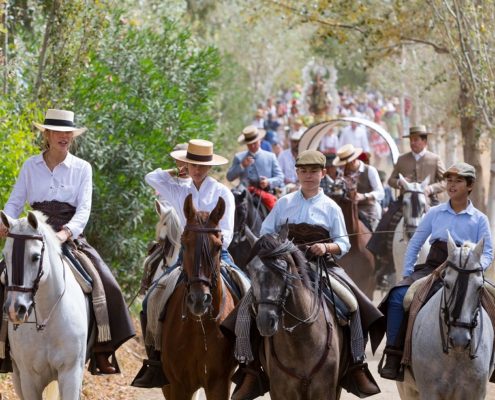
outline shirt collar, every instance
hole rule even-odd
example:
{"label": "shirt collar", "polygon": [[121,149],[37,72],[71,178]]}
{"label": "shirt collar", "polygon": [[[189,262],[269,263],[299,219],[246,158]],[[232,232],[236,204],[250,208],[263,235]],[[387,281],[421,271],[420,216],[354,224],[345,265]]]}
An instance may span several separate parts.
{"label": "shirt collar", "polygon": [[[68,153],[65,159],[60,164],[65,166],[69,169],[72,164],[74,157],[71,153]],[[35,163],[38,164],[45,163],[45,161],[43,157],[44,152],[41,153],[35,156]]]}
{"label": "shirt collar", "polygon": [[470,215],[474,215],[475,213],[475,208],[470,199],[468,202],[467,208],[458,213],[457,213],[451,208],[450,200],[446,202],[439,205],[440,206],[442,211],[446,211],[452,214],[456,215],[466,213]]}
{"label": "shirt collar", "polygon": [[299,189],[297,193],[298,193],[299,198],[304,201],[311,202],[311,203],[315,202],[323,196],[325,196],[325,195],[322,188],[320,186],[318,193],[314,196],[308,199],[306,199],[302,193],[301,189]]}
{"label": "shirt collar", "polygon": [[423,157],[425,154],[427,150],[425,147],[420,153],[416,153],[412,151],[411,151],[415,159],[417,160]]}

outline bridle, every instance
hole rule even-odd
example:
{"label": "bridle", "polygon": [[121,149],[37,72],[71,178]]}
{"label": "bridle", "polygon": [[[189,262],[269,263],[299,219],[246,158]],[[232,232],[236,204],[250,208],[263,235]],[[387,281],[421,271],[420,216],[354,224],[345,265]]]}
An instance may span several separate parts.
{"label": "bridle", "polygon": [[[442,294],[442,305],[440,308],[440,331],[442,340],[443,352],[448,355],[449,349],[449,344],[448,337],[452,327],[469,330],[471,337],[474,330],[477,326],[481,310],[481,296],[478,294],[477,304],[470,322],[458,321],[468,285],[469,275],[480,272],[483,274],[483,267],[467,270],[466,268],[469,258],[469,254],[462,264],[462,251],[459,252],[459,261],[458,265],[451,262],[447,262],[446,268],[452,268],[459,274],[451,291],[451,294],[447,299],[445,287]],[[473,348],[473,341],[471,341],[470,352],[470,359],[476,358],[476,354],[481,340],[481,336],[483,331],[482,318],[480,318],[480,324],[479,339],[475,348]],[[444,332],[443,323],[447,328],[446,334]]]}
{"label": "bridle", "polygon": [[[403,194],[410,193],[411,195],[411,204],[413,212],[412,213],[412,217],[420,217],[419,213],[420,211],[419,195],[424,195],[426,199],[426,197],[425,193],[423,191],[419,190],[408,189],[404,191],[403,190]],[[414,231],[417,227],[416,225],[408,224],[410,223],[405,223],[405,219],[404,221],[404,225],[406,233],[410,228],[410,230],[414,232]],[[425,213],[427,210],[427,208],[425,208]]]}
{"label": "bridle", "polygon": [[[44,237],[41,235],[29,235],[17,234],[9,232],[6,237],[14,238],[12,258],[12,284],[6,286],[6,291],[27,293],[31,293],[31,299],[32,303],[28,311],[28,315],[34,308],[35,322],[25,322],[28,323],[35,323],[38,331],[44,330],[53,312],[65,293],[66,288],[65,275],[65,268],[63,268],[64,289],[53,306],[45,319],[40,323],[38,323],[38,317],[36,309],[36,305],[35,296],[39,288],[39,284],[42,277],[44,275],[43,264],[45,245]],[[38,271],[31,287],[24,287],[24,263],[25,245],[27,240],[36,240],[41,241],[42,245],[38,267]],[[5,270],[6,282],[9,282],[7,270]],[[15,331],[20,324],[13,324]]]}

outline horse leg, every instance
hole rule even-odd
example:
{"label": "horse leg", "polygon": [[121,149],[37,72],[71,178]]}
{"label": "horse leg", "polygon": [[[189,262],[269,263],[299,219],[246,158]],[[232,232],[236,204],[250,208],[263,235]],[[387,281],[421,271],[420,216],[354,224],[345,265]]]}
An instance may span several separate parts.
{"label": "horse leg", "polygon": [[59,370],[58,375],[59,389],[61,397],[61,400],[76,400],[80,399],[80,393],[82,388],[83,370],[84,365],[76,365],[78,366],[69,369],[63,370]]}
{"label": "horse leg", "polygon": [[42,394],[46,383],[42,383],[40,377],[36,377],[34,373],[31,374],[25,373],[19,375],[20,384],[22,395],[22,400],[42,400]]}
{"label": "horse leg", "polygon": [[208,386],[205,390],[206,397],[208,400],[212,399],[217,400],[228,400],[230,392],[230,380],[222,378],[220,379],[211,380],[208,382]]}
{"label": "horse leg", "polygon": [[20,377],[20,373],[14,359],[12,359],[12,363],[13,369],[12,379],[15,391],[20,400],[24,400],[24,397],[22,391]]}
{"label": "horse leg", "polygon": [[190,388],[186,388],[179,384],[170,384],[163,387],[162,391],[164,395],[167,400],[191,400],[195,390],[191,390]]}

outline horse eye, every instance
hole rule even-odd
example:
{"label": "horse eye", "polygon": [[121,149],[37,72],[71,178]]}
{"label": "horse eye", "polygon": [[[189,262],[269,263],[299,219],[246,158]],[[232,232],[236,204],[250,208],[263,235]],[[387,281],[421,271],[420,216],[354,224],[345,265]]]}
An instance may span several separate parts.
{"label": "horse eye", "polygon": [[32,262],[36,262],[40,260],[41,256],[40,254],[34,254],[32,257]]}

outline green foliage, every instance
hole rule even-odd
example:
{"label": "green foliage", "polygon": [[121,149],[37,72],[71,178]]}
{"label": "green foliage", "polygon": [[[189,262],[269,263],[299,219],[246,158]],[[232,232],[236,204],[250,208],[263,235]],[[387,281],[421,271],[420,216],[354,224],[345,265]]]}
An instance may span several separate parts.
{"label": "green foliage", "polygon": [[145,253],[146,243],[153,238],[156,219],[153,207],[153,191],[144,182],[144,175],[155,168],[171,166],[172,160],[168,154],[174,145],[194,137],[209,139],[215,128],[215,121],[211,112],[214,102],[213,82],[219,75],[219,55],[213,47],[196,48],[188,33],[164,17],[159,28],[142,28],[120,22],[112,23],[102,39],[101,48],[91,54],[87,71],[77,78],[73,95],[75,107],[89,129],[79,147],[78,154],[93,165],[94,187],[91,223],[86,233],[90,241],[117,273],[119,282],[129,297],[136,291],[141,274],[140,262]]}

